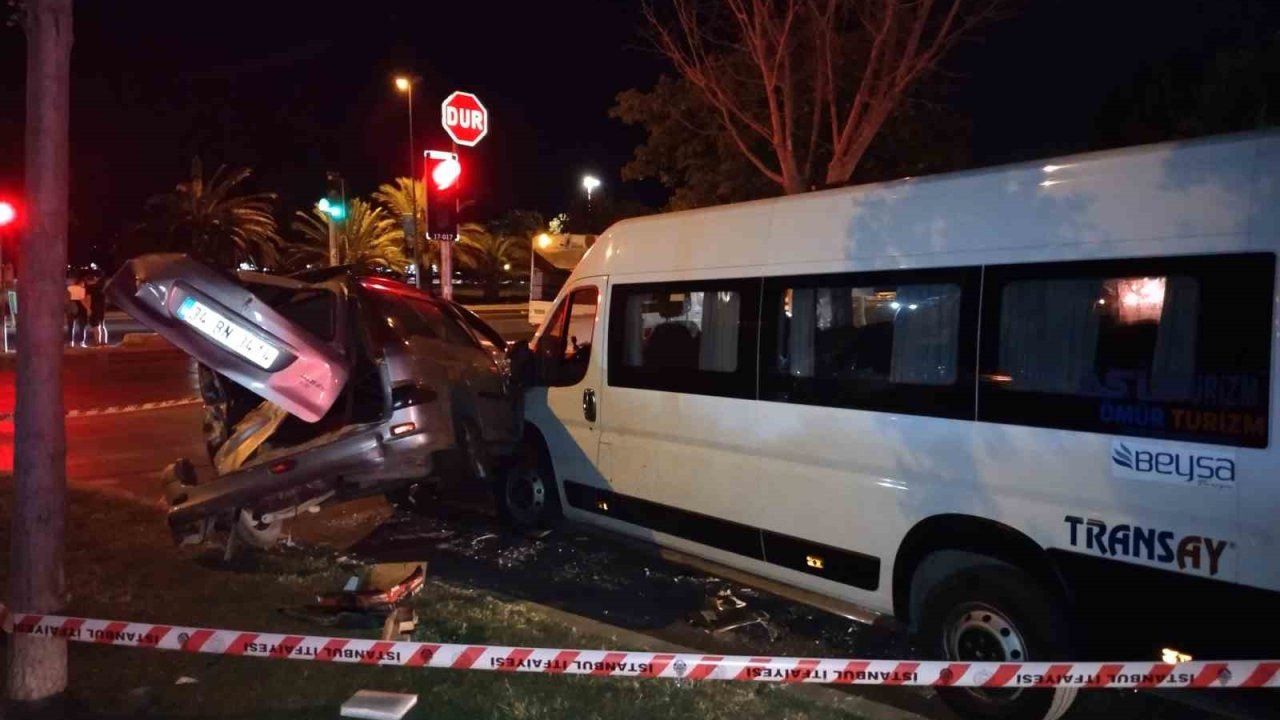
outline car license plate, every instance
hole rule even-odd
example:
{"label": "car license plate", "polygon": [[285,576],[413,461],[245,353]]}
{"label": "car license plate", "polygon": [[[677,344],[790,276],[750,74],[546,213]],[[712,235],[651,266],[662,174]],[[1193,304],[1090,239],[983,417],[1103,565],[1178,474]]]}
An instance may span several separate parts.
{"label": "car license plate", "polygon": [[184,321],[221,345],[240,355],[264,369],[269,368],[279,355],[278,349],[254,336],[249,332],[193,298],[187,297],[180,306],[177,315]]}

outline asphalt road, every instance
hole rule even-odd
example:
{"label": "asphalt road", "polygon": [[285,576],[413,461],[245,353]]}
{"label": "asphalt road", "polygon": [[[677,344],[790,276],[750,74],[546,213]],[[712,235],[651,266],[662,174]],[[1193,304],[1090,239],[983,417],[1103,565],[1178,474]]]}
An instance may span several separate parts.
{"label": "asphalt road", "polygon": [[532,336],[535,328],[528,323],[528,307],[525,303],[515,305],[473,306],[472,310],[483,319],[505,338],[509,340],[525,340]]}
{"label": "asphalt road", "polygon": [[[322,515],[341,519],[374,507],[370,522],[355,528],[348,522],[330,523],[345,533],[352,552],[382,559],[431,559],[432,575],[507,596],[524,598],[585,618],[706,652],[756,655],[769,653],[845,657],[899,657],[911,651],[901,633],[891,626],[858,624],[665,561],[648,551],[573,530],[539,540],[513,536],[497,526],[482,499],[445,496],[438,513],[423,518],[392,513],[379,498],[329,509]],[[68,478],[74,485],[160,503],[160,470],[178,457],[188,457],[209,472],[200,431],[200,407],[195,403],[158,410],[114,412],[68,419]],[[69,411],[193,397],[196,390],[192,362],[176,350],[141,351],[118,349],[67,354],[64,365],[64,402]],[[1219,715],[1149,695],[1114,693],[1109,698],[1120,705],[1094,717],[1135,717],[1182,720],[1222,717],[1269,717],[1265,714]],[[853,692],[885,708],[883,716],[945,720],[952,717],[927,690],[865,688]],[[0,362],[0,418],[12,411],[14,391],[12,359]],[[745,609],[708,621],[703,613],[725,591],[746,603]],[[0,473],[12,472],[13,421],[0,419]],[[1199,694],[1195,702],[1216,702],[1217,697]],[[1257,705],[1257,693],[1244,704]]]}
{"label": "asphalt road", "polygon": [[[146,328],[125,313],[117,311],[111,311],[106,314],[104,321],[107,331],[107,345],[119,345],[126,334],[148,332]],[[11,326],[6,326],[3,331],[7,339],[8,343],[5,347],[11,351],[16,348],[16,329]],[[68,335],[67,340],[71,340]],[[94,341],[90,337],[90,342]]]}

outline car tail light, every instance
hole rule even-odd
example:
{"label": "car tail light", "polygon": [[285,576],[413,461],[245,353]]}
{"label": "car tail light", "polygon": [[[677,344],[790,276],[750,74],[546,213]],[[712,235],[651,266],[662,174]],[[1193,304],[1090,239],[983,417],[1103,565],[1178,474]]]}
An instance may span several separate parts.
{"label": "car tail light", "polygon": [[390,432],[393,437],[397,437],[409,434],[416,430],[416,424],[412,422],[406,422],[391,427]]}
{"label": "car tail light", "polygon": [[425,404],[434,401],[437,397],[437,393],[432,389],[422,385],[414,384],[405,384],[397,386],[392,389],[391,397],[393,409],[401,409],[412,406]]}

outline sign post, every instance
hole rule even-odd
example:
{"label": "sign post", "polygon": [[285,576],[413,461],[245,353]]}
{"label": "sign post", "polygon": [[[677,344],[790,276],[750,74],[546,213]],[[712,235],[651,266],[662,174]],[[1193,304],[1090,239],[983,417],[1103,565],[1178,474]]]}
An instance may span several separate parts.
{"label": "sign post", "polygon": [[[455,90],[441,104],[441,119],[443,128],[457,146],[474,147],[487,135],[489,127],[488,111],[475,94]],[[441,296],[447,299],[452,299],[452,250],[451,242],[443,241],[440,246],[441,264]],[[454,239],[460,238],[460,228],[454,227]],[[458,216],[456,204],[454,218]],[[455,203],[459,202],[455,194]]]}
{"label": "sign post", "polygon": [[[456,153],[432,150],[426,150],[425,155],[423,184],[424,188],[424,221],[426,238],[440,243],[441,253],[441,296],[451,300],[451,256],[448,251],[451,242],[457,238],[457,192],[462,170]],[[421,267],[424,262],[420,255],[417,261]]]}

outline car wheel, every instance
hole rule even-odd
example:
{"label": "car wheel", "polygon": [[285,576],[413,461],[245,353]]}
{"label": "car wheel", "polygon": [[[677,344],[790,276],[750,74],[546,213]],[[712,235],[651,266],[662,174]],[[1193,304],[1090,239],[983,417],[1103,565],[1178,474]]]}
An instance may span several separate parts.
{"label": "car wheel", "polygon": [[[955,662],[1024,662],[1073,658],[1068,622],[1060,603],[1028,574],[1012,566],[994,561],[990,564],[968,567],[949,575],[925,590],[918,630],[920,644],[930,655]],[[1058,720],[1071,706],[1077,693],[1075,688],[1032,689],[939,688],[939,697],[961,717],[977,720]]]}
{"label": "car wheel", "polygon": [[498,477],[494,484],[495,497],[500,517],[509,525],[519,530],[534,533],[544,533],[557,527],[562,519],[562,510],[553,472],[549,461],[538,448],[526,442],[519,453]]}
{"label": "car wheel", "polygon": [[239,540],[250,546],[260,549],[271,549],[278,544],[283,533],[283,519],[277,518],[273,519],[269,522],[264,522],[259,515],[249,510],[241,510],[239,514],[233,531]]}

